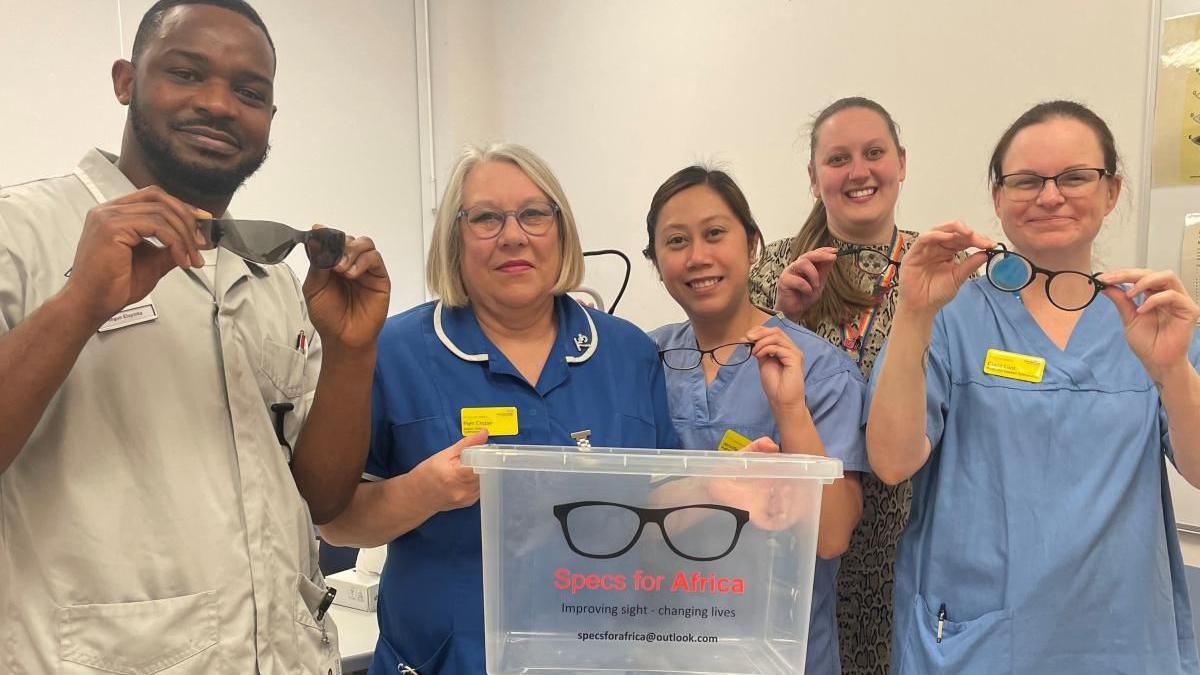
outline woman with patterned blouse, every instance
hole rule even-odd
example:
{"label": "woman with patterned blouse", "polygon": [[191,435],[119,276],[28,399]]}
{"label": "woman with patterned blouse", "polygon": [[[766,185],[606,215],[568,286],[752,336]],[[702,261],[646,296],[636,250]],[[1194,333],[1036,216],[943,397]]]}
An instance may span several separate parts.
{"label": "woman with patterned blouse", "polygon": [[[756,305],[774,307],[848,353],[866,378],[891,328],[901,258],[917,237],[917,233],[896,228],[894,216],[896,202],[905,173],[905,149],[900,145],[896,123],[882,106],[867,98],[853,97],[836,101],[816,115],[810,135],[809,185],[817,202],[797,236],[770,243],[751,272],[750,297]],[[842,560],[838,583],[838,627],[843,672],[847,675],[884,675],[888,672],[892,608],[893,564],[897,542],[908,518],[911,488],[907,482],[890,488],[867,473],[861,477],[864,501],[861,521]]]}

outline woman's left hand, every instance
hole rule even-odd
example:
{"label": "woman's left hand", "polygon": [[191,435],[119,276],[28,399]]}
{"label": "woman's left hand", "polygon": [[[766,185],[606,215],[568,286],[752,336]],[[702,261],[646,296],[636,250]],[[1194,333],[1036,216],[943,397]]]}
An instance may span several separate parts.
{"label": "woman's left hand", "polygon": [[746,333],[746,341],[754,343],[750,354],[757,359],[762,387],[773,410],[782,410],[805,405],[805,391],[803,365],[803,354],[781,328],[777,327],[766,328],[761,326],[755,326]]}
{"label": "woman's left hand", "polygon": [[[1183,366],[1191,368],[1188,355],[1200,309],[1187,294],[1180,278],[1172,271],[1157,271],[1144,269],[1126,268],[1103,273],[1098,280],[1111,285],[1102,291],[1114,303],[1121,317],[1127,342],[1154,382],[1161,383],[1171,369]],[[1140,294],[1146,295],[1140,306],[1134,303],[1133,298]],[[1127,290],[1114,284],[1131,284]]]}

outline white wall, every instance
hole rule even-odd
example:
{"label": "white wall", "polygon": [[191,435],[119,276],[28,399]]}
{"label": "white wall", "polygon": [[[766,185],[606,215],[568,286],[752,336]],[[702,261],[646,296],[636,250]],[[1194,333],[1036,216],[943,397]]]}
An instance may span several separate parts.
{"label": "white wall", "polygon": [[[691,162],[716,160],[731,169],[748,196],[759,223],[772,240],[795,233],[811,205],[807,184],[807,124],[814,112],[840,96],[859,94],[877,99],[894,113],[909,151],[909,166],[898,218],[902,226],[920,230],[955,217],[998,235],[986,188],[984,167],[995,139],[1020,112],[1039,100],[1066,96],[1086,101],[1111,123],[1126,161],[1128,196],[1110,223],[1100,251],[1106,263],[1130,264],[1136,261],[1136,188],[1139,182],[1151,0],[982,3],[934,0],[831,2],[692,0],[591,0],[438,0],[445,13],[483,12],[491,19],[480,35],[476,27],[436,26],[434,62],[483,52],[492,79],[479,97],[443,101],[437,120],[461,141],[472,137],[458,117],[491,104],[497,121],[489,136],[525,143],[544,155],[562,179],[583,228],[585,248],[617,247],[634,256],[645,245],[644,216],[652,192],[673,171]],[[646,328],[682,318],[646,263],[640,261],[620,313]],[[618,282],[602,275],[599,284],[611,295]]]}
{"label": "white wall", "polygon": [[[392,308],[395,312],[424,300],[413,5],[412,0],[358,0],[351,12],[335,2],[258,0],[254,3],[273,35],[279,59],[275,91],[279,111],[273,124],[271,157],[234,200],[230,211],[239,216],[279,220],[300,228],[319,223],[372,237],[385,255],[393,281]],[[97,146],[116,152],[126,113],[113,97],[109,72],[114,59],[128,57],[137,23],[153,0],[0,0],[0,63],[6,64],[0,101],[0,185],[69,172],[88,147]],[[289,260],[303,275],[307,260],[299,250]]]}
{"label": "white wall", "polygon": [[[635,259],[634,276],[620,313],[647,329],[683,317],[638,254],[645,242],[644,217],[650,196],[667,174],[694,161],[717,161],[733,171],[769,239],[791,235],[811,206],[805,171],[807,123],[818,109],[839,96],[872,96],[894,112],[910,155],[899,224],[918,230],[955,217],[999,236],[986,190],[984,166],[995,139],[1017,114],[1039,100],[1066,96],[1086,101],[1111,123],[1125,158],[1126,194],[1101,241],[1102,263],[1123,265],[1137,262],[1137,225],[1152,0],[1014,0],[1010,2],[762,0],[428,0],[432,119],[418,93],[424,28],[413,19],[426,0],[254,0],[279,46],[276,117],[271,158],[232,204],[237,215],[278,219],[303,227],[314,221],[373,236],[386,258],[394,280],[393,312],[423,301],[423,259],[433,207],[461,143],[506,139],[527,144],[545,157],[561,178],[582,226],[585,248],[620,247]],[[108,67],[128,51],[139,18],[151,0],[0,0],[0,174],[0,185],[68,171],[88,146],[117,149],[125,112],[112,97]],[[593,260],[588,281],[613,298],[620,266]],[[1149,245],[1154,264],[1169,262],[1172,244],[1152,230]],[[291,258],[303,272],[303,255]]]}

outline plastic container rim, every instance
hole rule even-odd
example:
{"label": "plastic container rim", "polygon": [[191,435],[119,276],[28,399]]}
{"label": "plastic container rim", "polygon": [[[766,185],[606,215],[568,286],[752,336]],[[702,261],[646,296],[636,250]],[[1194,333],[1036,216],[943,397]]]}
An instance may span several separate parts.
{"label": "plastic container rim", "polygon": [[795,454],[628,448],[581,448],[574,446],[530,446],[491,444],[464,449],[461,458],[462,465],[473,468],[479,473],[491,470],[513,470],[659,476],[680,476],[746,478],[806,479],[828,482],[843,477],[842,461],[834,458]]}

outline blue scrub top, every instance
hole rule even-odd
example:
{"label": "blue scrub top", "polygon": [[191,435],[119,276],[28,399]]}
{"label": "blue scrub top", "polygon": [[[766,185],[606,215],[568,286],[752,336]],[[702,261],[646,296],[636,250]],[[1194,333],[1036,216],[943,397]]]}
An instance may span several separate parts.
{"label": "blue scrub top", "polygon": [[[516,436],[492,436],[496,443],[575,445],[570,433],[587,429],[593,446],[664,448],[679,447],[667,410],[663,373],[654,345],[641,331],[626,321],[583,307],[564,295],[556,300],[557,338],[535,388],[531,386],[482,332],[471,308],[447,308],[433,301],[388,319],[380,336],[373,392],[373,430],[364,478],[378,481],[408,472],[425,459],[462,438],[460,412],[465,407],[516,406],[519,429]],[[484,651],[480,516],[479,504],[439,514],[390,543],[379,595],[380,636],[370,674],[395,674],[401,661],[425,675],[484,673]]]}
{"label": "blue scrub top", "polygon": [[[1065,673],[1161,675],[1199,672],[1184,572],[1164,462],[1170,452],[1165,415],[1156,388],[1128,346],[1116,308],[1102,295],[1083,311],[1064,351],[1055,347],[1016,295],[996,290],[984,279],[971,279],[935,318],[927,368],[927,434],[933,448],[928,462],[914,475],[911,519],[899,546],[895,570],[895,613],[892,672],[904,675],[1011,673],[1061,675]],[[1043,381],[1032,383],[984,374],[985,355],[989,348],[1045,358]],[[937,613],[943,602],[947,610],[942,642],[936,642]],[[1199,361],[1200,341],[1194,341],[1189,355],[1194,366]]]}
{"label": "blue scrub top", "polygon": [[[681,371],[666,369],[667,394],[673,423],[685,447],[691,449],[716,449],[726,431],[731,429],[751,439],[768,436],[779,442],[780,436],[769,404],[761,384],[757,360],[752,358],[739,365],[721,367],[710,385],[706,385],[702,368]],[[866,386],[855,364],[842,352],[814,333],[781,317],[772,317],[764,323],[764,327],[781,327],[804,354],[805,400],[828,457],[842,460],[844,471],[865,472],[869,470],[860,423]],[[836,675],[841,672],[836,625],[836,579],[839,560],[817,559],[816,563],[805,673]],[[696,348],[697,343],[689,321],[660,327],[651,333],[660,350],[681,347]]]}

